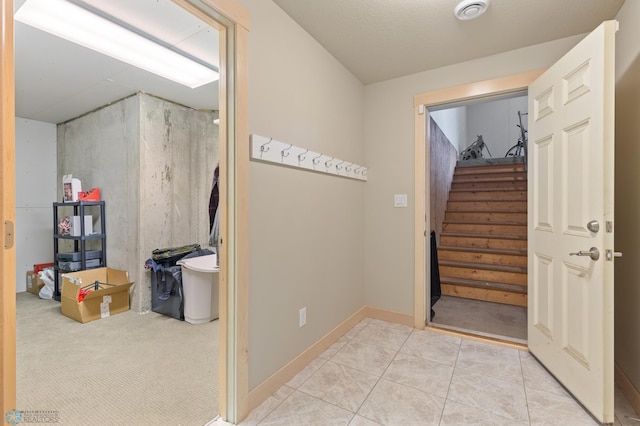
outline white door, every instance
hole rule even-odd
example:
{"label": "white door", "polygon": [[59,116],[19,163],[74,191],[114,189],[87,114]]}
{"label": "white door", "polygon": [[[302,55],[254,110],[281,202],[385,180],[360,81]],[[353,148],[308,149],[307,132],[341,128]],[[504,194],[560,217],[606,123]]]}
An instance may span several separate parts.
{"label": "white door", "polygon": [[612,423],[614,419],[613,298],[614,140],[614,54],[616,21],[607,20],[529,86],[529,261],[528,343],[530,350],[549,370],[601,423]]}

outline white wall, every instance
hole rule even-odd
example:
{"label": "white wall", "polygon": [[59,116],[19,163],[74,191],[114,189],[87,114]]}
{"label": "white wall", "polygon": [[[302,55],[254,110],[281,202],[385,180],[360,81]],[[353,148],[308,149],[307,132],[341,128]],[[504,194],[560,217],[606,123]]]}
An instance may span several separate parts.
{"label": "white wall", "polygon": [[467,129],[467,106],[459,106],[461,107],[450,108],[434,111],[430,111],[430,117],[435,121],[457,151],[459,153],[476,139],[469,141]]}
{"label": "white wall", "polygon": [[[413,315],[414,299],[414,228],[414,200],[410,194],[408,209],[393,208],[393,193],[414,194],[414,124],[413,97],[417,94],[546,67],[554,62],[585,36],[580,35],[412,75],[367,86],[365,90],[365,118],[366,164],[370,169],[368,182],[365,188],[365,304],[376,307]],[[385,259],[383,268],[380,259]]]}
{"label": "white wall", "polygon": [[53,262],[53,217],[52,204],[56,199],[57,178],[56,171],[56,125],[17,117],[15,118],[16,213],[16,292],[26,291],[26,271],[33,270],[33,264]]}
{"label": "white wall", "polygon": [[[363,306],[364,302],[364,193],[367,183],[328,175],[255,162],[250,164],[249,261],[249,382],[252,389]],[[262,0],[240,0],[251,12],[251,30],[249,34],[249,84],[250,132],[364,165],[363,85],[273,2]],[[298,328],[298,310],[307,307],[307,326]]]}
{"label": "white wall", "polygon": [[[527,95],[518,97],[475,103],[467,106],[467,134],[469,139],[462,149],[466,148],[475,141],[477,135],[482,135],[492,158],[499,158],[504,157],[508,150],[515,145],[520,137],[520,132],[518,126],[518,110],[525,114],[528,110]],[[527,117],[526,114],[523,118],[523,124],[527,127]]]}
{"label": "white wall", "polygon": [[640,121],[638,115],[640,108],[640,32],[640,1],[626,1],[619,12],[617,18],[620,24],[620,29],[616,35],[616,126],[615,223],[615,250],[623,252],[623,257],[615,260],[615,360],[640,393],[640,262],[640,224],[638,220],[640,216],[640,192],[638,182],[640,182]]}

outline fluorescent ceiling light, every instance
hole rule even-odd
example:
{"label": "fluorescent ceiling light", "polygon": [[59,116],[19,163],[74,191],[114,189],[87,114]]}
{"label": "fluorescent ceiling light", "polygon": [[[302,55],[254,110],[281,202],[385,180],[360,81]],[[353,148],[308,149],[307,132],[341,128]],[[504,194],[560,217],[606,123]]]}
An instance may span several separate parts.
{"label": "fluorescent ceiling light", "polygon": [[29,0],[16,12],[15,19],[21,22],[106,55],[181,84],[193,88],[218,80],[219,76],[218,72],[173,51],[113,22],[65,0]]}

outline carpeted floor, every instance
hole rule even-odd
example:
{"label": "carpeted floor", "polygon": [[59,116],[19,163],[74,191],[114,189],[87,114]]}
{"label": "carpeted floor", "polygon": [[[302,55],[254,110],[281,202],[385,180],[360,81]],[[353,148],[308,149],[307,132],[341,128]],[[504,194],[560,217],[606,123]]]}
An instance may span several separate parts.
{"label": "carpeted floor", "polygon": [[526,342],[527,338],[527,308],[449,296],[444,296],[432,307],[436,314],[432,321],[433,325],[438,325],[452,327],[457,329],[468,330],[490,335],[499,336]]}
{"label": "carpeted floor", "polygon": [[40,299],[31,293],[18,293],[17,301],[17,410],[53,413],[61,425],[204,425],[218,414],[218,321],[198,325],[194,325],[155,313],[140,314],[130,311],[107,318],[83,324],[61,315],[59,302]]}

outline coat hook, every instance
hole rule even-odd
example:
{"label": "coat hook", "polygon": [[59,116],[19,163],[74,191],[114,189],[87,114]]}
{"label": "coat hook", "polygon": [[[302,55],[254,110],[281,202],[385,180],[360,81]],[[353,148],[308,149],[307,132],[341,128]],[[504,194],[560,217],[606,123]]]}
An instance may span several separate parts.
{"label": "coat hook", "polygon": [[260,147],[260,158],[262,158],[262,154],[269,151],[270,148],[266,146],[273,140],[273,138],[269,138],[271,139]]}
{"label": "coat hook", "polygon": [[351,163],[347,166],[345,166],[345,172],[350,173],[354,164],[352,163]]}
{"label": "coat hook", "polygon": [[356,175],[360,174],[360,170],[364,167],[361,166],[354,170],[354,172]]}
{"label": "coat hook", "polygon": [[308,151],[309,153],[309,149],[306,149],[305,151],[299,154],[298,155],[298,164],[300,167],[301,163],[307,158],[304,156]]}
{"label": "coat hook", "polygon": [[343,167],[341,165],[347,161],[345,160],[342,161],[335,166],[337,171],[339,172]]}
{"label": "coat hook", "polygon": [[331,157],[330,159],[325,162],[325,166],[327,170],[328,171],[332,164],[331,162],[334,160],[334,157]]}
{"label": "coat hook", "polygon": [[282,160],[280,161],[284,162],[284,158],[289,156],[289,152],[288,152],[292,147],[294,145],[290,144],[289,147],[281,151],[281,154]]}
{"label": "coat hook", "polygon": [[366,177],[367,177],[368,173],[368,169],[366,168],[365,168],[362,173],[363,176]]}
{"label": "coat hook", "polygon": [[317,157],[313,158],[312,162],[314,167],[314,170],[317,164],[319,164],[320,160],[320,159],[323,155],[322,153]]}

